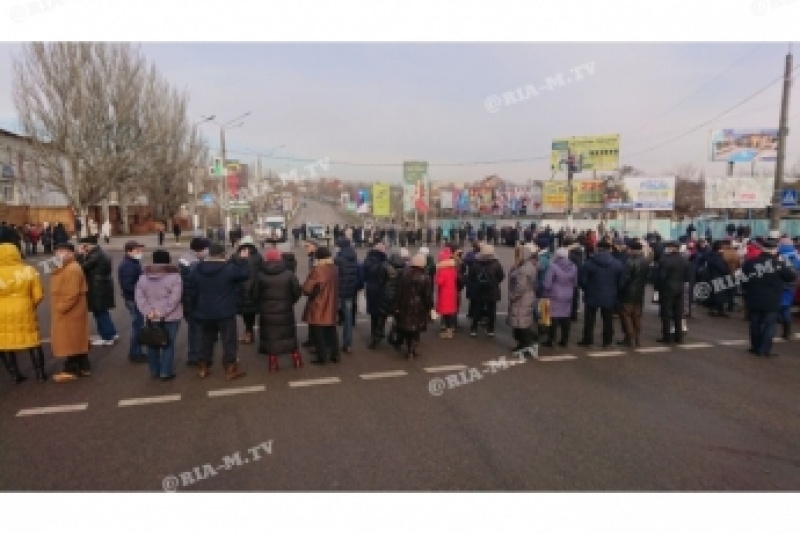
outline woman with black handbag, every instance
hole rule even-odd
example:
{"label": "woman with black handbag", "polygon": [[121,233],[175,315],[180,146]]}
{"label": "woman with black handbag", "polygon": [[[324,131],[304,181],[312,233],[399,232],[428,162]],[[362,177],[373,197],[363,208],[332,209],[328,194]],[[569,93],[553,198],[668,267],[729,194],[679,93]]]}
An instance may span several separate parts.
{"label": "woman with black handbag", "polygon": [[[138,309],[147,319],[147,323],[140,336],[140,342],[148,347],[148,361],[151,378],[166,381],[174,379],[174,353],[177,334],[183,316],[182,299],[182,281],[178,266],[171,264],[170,254],[165,250],[154,250],[153,255],[153,264],[144,266],[143,274],[136,285],[135,298]],[[153,328],[161,328],[166,336]]]}

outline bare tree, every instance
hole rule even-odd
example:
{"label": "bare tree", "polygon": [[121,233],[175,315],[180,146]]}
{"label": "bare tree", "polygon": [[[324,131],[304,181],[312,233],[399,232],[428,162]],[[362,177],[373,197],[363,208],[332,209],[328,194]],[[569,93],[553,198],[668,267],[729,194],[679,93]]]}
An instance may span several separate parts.
{"label": "bare tree", "polygon": [[[25,43],[19,57],[14,59],[13,94],[23,133],[31,138],[33,151],[44,170],[43,180],[65,196],[70,204],[84,219],[88,208],[105,200],[112,191],[118,191],[121,206],[128,205],[132,194],[154,192],[147,197],[160,209],[169,211],[185,200],[187,176],[203,153],[203,144],[194,128],[188,125],[187,112],[188,96],[172,91],[153,66],[149,66],[137,47],[123,43],[57,43]],[[161,186],[147,190],[153,179],[158,179]]]}

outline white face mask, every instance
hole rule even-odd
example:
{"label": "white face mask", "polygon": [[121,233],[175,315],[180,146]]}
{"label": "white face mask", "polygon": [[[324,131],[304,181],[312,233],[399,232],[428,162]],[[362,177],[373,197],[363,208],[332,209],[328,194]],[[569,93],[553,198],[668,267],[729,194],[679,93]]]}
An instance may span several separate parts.
{"label": "white face mask", "polygon": [[143,254],[141,253],[135,253],[131,255],[132,258],[136,260],[140,260],[143,258]]}

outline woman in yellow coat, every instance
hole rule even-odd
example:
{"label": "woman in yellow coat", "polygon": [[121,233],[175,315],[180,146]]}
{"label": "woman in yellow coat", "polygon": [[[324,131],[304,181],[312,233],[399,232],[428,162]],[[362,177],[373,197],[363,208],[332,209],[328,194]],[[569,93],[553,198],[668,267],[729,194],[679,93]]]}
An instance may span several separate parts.
{"label": "woman in yellow coat", "polygon": [[54,260],[58,268],[53,272],[50,285],[51,293],[51,345],[53,357],[64,358],[64,371],[54,376],[54,381],[59,382],[73,381],[79,377],[87,377],[91,375],[88,354],[90,341],[89,336],[89,317],[87,297],[88,286],[82,269],[75,259],[74,246],[70,243],[63,243],[56,244]]}
{"label": "woman in yellow coat", "polygon": [[27,378],[20,373],[15,352],[22,350],[29,350],[38,381],[45,381],[47,378],[44,372],[44,356],[41,346],[36,309],[43,297],[42,287],[39,275],[36,269],[23,263],[18,249],[14,244],[4,243],[0,245],[0,358],[15,382],[20,384]]}

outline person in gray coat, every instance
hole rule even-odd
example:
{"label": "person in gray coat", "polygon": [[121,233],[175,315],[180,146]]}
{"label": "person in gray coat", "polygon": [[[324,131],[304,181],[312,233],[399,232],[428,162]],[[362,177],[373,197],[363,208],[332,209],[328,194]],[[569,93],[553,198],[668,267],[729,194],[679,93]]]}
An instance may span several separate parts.
{"label": "person in gray coat", "polygon": [[524,350],[529,352],[533,345],[534,310],[536,306],[536,295],[537,267],[535,263],[535,248],[524,246],[519,251],[519,258],[517,264],[510,270],[508,278],[508,286],[509,304],[507,322],[513,329],[513,336],[518,344],[511,350],[515,352]]}

